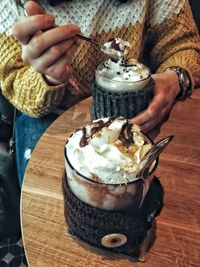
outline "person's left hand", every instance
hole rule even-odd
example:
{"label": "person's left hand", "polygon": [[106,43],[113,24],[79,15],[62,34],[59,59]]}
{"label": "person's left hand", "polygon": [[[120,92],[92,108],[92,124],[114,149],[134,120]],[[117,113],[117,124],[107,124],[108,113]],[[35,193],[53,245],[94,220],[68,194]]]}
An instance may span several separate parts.
{"label": "person's left hand", "polygon": [[175,72],[176,71],[168,70],[163,73],[159,74],[153,74],[152,77],[154,81],[155,85],[154,86],[154,96],[151,103],[150,104],[147,109],[132,119],[131,120],[132,122],[137,124],[140,125],[142,131],[147,133],[148,132],[161,123],[167,119],[175,101],[175,99],[180,90],[179,83],[177,75]]}

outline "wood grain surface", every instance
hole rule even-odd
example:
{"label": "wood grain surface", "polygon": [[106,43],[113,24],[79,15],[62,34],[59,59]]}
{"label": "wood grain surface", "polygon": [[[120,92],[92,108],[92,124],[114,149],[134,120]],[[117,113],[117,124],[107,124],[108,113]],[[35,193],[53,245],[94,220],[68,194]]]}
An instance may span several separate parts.
{"label": "wood grain surface", "polygon": [[33,153],[26,172],[22,190],[21,207],[21,217],[24,245],[29,267],[60,267],[64,266],[75,267],[118,267],[141,266],[159,267],[200,266],[200,147],[200,90],[196,90],[191,98],[184,102],[178,102],[172,111],[168,122],[163,125],[156,139],[159,139],[168,135],[174,134],[175,138],[162,154],[156,174],[159,178],[165,190],[164,207],[160,215],[157,219],[157,235],[156,240],[148,255],[145,263],[137,262],[128,257],[121,257],[90,248],[68,236],[64,219],[63,197],[61,184],[64,171],[64,146],[67,139],[74,129],[79,127],[90,121],[90,99],[84,100],[67,111],[54,122],[41,138]]}

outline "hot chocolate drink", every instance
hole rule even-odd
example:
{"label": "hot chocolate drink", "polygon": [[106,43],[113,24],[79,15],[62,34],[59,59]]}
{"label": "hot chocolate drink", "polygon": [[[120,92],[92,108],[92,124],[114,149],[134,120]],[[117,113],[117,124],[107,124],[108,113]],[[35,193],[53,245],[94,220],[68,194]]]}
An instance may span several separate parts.
{"label": "hot chocolate drink", "polygon": [[75,130],[69,138],[65,146],[65,158],[66,174],[63,178],[64,208],[64,212],[68,231],[69,234],[91,246],[116,253],[128,255],[137,259],[144,261],[146,253],[151,245],[155,237],[155,229],[154,218],[160,213],[163,203],[163,190],[158,180],[153,175],[156,168],[155,161],[150,167],[143,177],[138,177],[138,173],[142,167],[141,161],[152,146],[153,142],[145,135],[141,132],[139,127],[131,123],[123,117],[109,117],[94,121],[86,126]]}
{"label": "hot chocolate drink", "polygon": [[95,72],[95,77],[92,90],[93,95],[92,114],[93,119],[109,116],[123,116],[130,119],[145,109],[146,109],[153,96],[153,83],[149,69],[144,65],[140,63],[135,59],[127,59],[128,51],[130,44],[119,38],[116,38],[111,41],[103,45],[107,48],[103,51],[107,51],[109,58],[98,66]]}
{"label": "hot chocolate drink", "polygon": [[145,181],[136,175],[140,169],[140,162],[143,157],[152,146],[151,140],[141,132],[139,127],[130,123],[128,120],[122,117],[112,117],[94,121],[89,125],[79,129],[75,130],[65,146],[65,160],[68,184],[73,193],[82,201],[92,206],[108,210],[117,209],[121,209],[134,204],[136,208],[139,208],[148,189],[153,170]]}

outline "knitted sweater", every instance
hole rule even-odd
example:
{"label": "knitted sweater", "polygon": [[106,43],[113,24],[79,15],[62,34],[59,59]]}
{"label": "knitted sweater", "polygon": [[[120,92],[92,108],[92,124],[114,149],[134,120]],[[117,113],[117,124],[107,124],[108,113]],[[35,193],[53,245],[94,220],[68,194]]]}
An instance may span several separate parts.
{"label": "knitted sweater", "polygon": [[[167,68],[171,66],[179,66],[186,69],[190,75],[193,87],[198,87],[200,84],[200,41],[197,29],[192,17],[191,10],[187,0],[130,0],[125,3],[120,3],[116,0],[77,0],[62,2],[54,7],[50,6],[47,0],[37,1],[42,4],[47,12],[55,16],[57,25],[61,25],[72,23],[79,25],[83,33],[87,36],[91,36],[101,43],[105,42],[112,37],[119,37],[131,43],[132,47],[128,57],[133,57],[144,63],[150,68],[152,72],[163,72]],[[93,77],[96,66],[105,58],[104,54],[95,46],[83,41],[74,55],[72,64],[73,68],[73,74],[68,85],[64,84],[57,86],[49,86],[44,80],[42,75],[34,70],[34,68],[26,64],[21,58],[21,46],[12,35],[11,28],[14,22],[24,18],[24,10],[12,0],[1,0],[0,11],[0,85],[3,95],[15,106],[21,111],[31,116],[36,117],[42,116],[50,112],[62,103],[66,108],[75,99],[79,99],[90,95],[91,81]]]}

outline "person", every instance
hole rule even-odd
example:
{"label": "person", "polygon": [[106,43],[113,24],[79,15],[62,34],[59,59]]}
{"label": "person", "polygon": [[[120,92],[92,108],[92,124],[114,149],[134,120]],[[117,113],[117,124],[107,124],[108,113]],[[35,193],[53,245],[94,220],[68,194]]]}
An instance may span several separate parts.
{"label": "person", "polygon": [[0,76],[2,93],[19,111],[15,124],[16,152],[19,182],[22,183],[24,172],[32,151],[38,140],[44,131],[60,113],[77,101],[90,95],[91,82],[96,66],[103,61],[104,55],[97,47],[89,43],[77,39],[74,35],[79,34],[92,37],[100,43],[104,43],[113,37],[119,37],[129,42],[132,46],[129,52],[129,57],[137,59],[147,65],[153,74],[154,84],[154,98],[146,110],[131,120],[139,125],[145,133],[165,121],[176,101],[191,95],[192,89],[199,86],[200,78],[200,41],[197,28],[193,19],[188,0],[146,0],[142,1],[134,0],[123,1],[113,0],[72,0],[66,1],[40,0],[36,1],[16,0],[2,0],[0,8],[1,15],[0,22]]}

